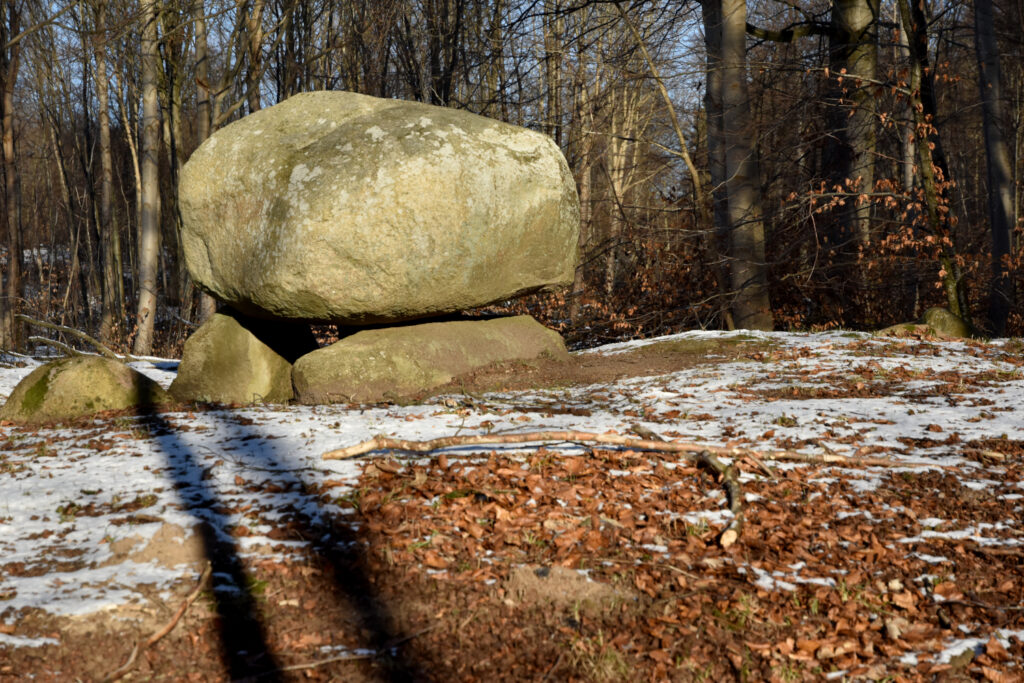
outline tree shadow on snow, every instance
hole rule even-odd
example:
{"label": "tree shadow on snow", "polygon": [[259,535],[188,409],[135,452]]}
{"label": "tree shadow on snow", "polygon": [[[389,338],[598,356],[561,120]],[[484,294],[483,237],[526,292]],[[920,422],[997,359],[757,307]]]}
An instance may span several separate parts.
{"label": "tree shadow on snow", "polygon": [[[264,626],[260,620],[253,589],[254,581],[245,570],[236,541],[228,531],[231,521],[212,481],[211,472],[203,466],[203,459],[157,408],[143,410],[142,418],[164,454],[185,509],[196,519],[205,555],[211,564],[213,593],[221,644],[221,659],[232,681],[243,679],[264,681],[281,680],[281,666],[268,644]],[[321,511],[317,497],[286,461],[277,456],[269,446],[254,448],[261,436],[220,411],[205,413],[242,432],[231,440],[248,440],[246,466],[275,473],[274,483],[293,493],[294,522],[302,536],[329,569],[338,594],[343,597],[366,639],[364,647],[375,650],[385,681],[429,680],[407,656],[407,649],[400,647],[408,638],[390,628],[389,609],[379,598],[364,569],[362,543],[353,528]]]}

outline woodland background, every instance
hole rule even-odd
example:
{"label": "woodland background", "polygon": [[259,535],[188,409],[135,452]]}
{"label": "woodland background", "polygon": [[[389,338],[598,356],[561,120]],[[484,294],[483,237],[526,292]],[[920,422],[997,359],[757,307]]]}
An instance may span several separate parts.
{"label": "woodland background", "polygon": [[543,131],[559,143],[576,178],[582,206],[580,265],[572,291],[511,302],[503,308],[530,312],[562,331],[573,346],[695,328],[819,329],[839,326],[867,329],[916,318],[929,305],[947,305],[986,335],[1024,335],[1024,311],[1015,295],[1024,283],[1021,211],[1024,121],[1024,2],[1020,0],[728,0],[629,2],[566,0],[80,0],[69,4],[24,0],[3,0],[0,11],[0,117],[2,121],[2,296],[0,300],[0,348],[28,350],[32,331],[17,313],[83,330],[120,350],[176,356],[184,339],[212,309],[212,302],[191,284],[181,256],[175,186],[182,163],[211,132],[251,112],[306,90],[337,89],[456,107]]}

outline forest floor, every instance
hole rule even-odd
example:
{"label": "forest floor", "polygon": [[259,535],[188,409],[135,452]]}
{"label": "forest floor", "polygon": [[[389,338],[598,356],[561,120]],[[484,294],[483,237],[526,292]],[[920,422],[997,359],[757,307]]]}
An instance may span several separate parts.
{"label": "forest floor", "polygon": [[[36,428],[0,424],[0,680],[391,680],[484,681],[1024,680],[1024,346],[1019,340],[964,342],[924,338],[880,339],[861,334],[693,333],[578,352],[570,364],[494,368],[409,405],[184,407],[152,415],[116,414]],[[383,434],[406,440],[538,430],[579,430],[757,451],[733,451],[746,520],[735,543],[722,544],[721,532],[734,523],[726,483],[685,454],[569,443],[453,447],[426,455],[376,452],[353,460],[323,460],[323,453]],[[36,361],[9,357],[0,372],[0,395],[6,395]],[[166,385],[173,378],[176,362],[153,360],[134,365]],[[772,458],[781,450],[849,461],[797,463]]]}

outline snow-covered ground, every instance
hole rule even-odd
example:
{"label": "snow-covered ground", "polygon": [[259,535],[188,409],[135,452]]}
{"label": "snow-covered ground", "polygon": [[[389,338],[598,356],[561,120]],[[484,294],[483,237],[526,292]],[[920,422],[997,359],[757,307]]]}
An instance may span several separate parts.
{"label": "snow-covered ground", "polygon": [[[876,339],[856,333],[743,333],[772,342],[769,349],[735,361],[703,364],[685,371],[580,388],[495,394],[464,401],[459,397],[438,397],[419,405],[351,409],[341,406],[278,406],[163,415],[164,432],[155,436],[131,417],[102,420],[75,429],[0,427],[0,626],[16,623],[23,610],[36,607],[56,615],[86,614],[139,600],[140,587],[158,591],[195,574],[195,566],[179,564],[165,552],[168,543],[181,545],[200,521],[235,540],[242,553],[282,554],[303,542],[267,536],[288,507],[315,518],[333,509],[308,493],[329,485],[337,495],[360,475],[353,461],[321,460],[324,452],[381,435],[415,440],[466,434],[562,429],[628,433],[637,423],[669,438],[710,444],[850,455],[882,454],[905,461],[909,471],[953,465],[981,487],[999,483],[1000,464],[985,466],[962,455],[966,442],[997,438],[1024,440],[1024,366],[1020,342],[931,342]],[[1016,533],[1007,535],[994,526],[959,529],[953,520],[933,520],[920,539],[908,539],[906,552],[927,552],[926,534],[960,533],[980,544],[1019,545],[1024,489],[997,492],[1013,513],[1000,524]],[[153,359],[133,365],[167,387],[175,375],[176,361]],[[24,367],[0,367],[0,399],[4,399],[36,363],[23,358]],[[829,469],[827,475],[855,479],[865,491],[875,486],[882,473],[873,468]],[[759,575],[759,583],[774,591],[821,577],[803,576],[799,565],[784,576]],[[724,501],[708,497],[708,509],[684,512],[705,517],[712,526],[725,522]],[[623,353],[652,340],[591,349],[585,353]],[[0,644],[31,646],[39,643],[7,634],[0,627]],[[666,339],[721,337],[727,333],[691,332]],[[580,446],[568,444],[562,450],[579,452]]]}

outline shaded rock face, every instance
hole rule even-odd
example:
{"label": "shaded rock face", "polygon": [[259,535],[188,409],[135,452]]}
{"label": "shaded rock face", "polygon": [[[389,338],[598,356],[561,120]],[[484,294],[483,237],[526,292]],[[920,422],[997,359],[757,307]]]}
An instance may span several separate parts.
{"label": "shaded rock face", "polygon": [[562,154],[551,139],[539,133],[453,109],[340,92],[303,93],[221,129],[200,146],[183,169],[180,185],[184,253],[190,274],[201,287],[238,310],[260,317],[366,325],[407,320],[453,312],[572,283],[580,211],[574,182]]}
{"label": "shaded rock face", "polygon": [[940,307],[934,307],[926,310],[922,316],[922,323],[929,326],[941,335],[963,338],[972,336],[971,330],[967,323],[946,308]]}
{"label": "shaded rock face", "polygon": [[449,382],[461,375],[494,363],[531,360],[544,356],[568,360],[568,354],[560,335],[540,325],[530,315],[488,320],[426,323],[361,331],[299,359],[294,366],[293,379],[297,400],[304,403],[362,403],[413,398]]}
{"label": "shaded rock face", "polygon": [[264,402],[269,403],[286,403],[292,398],[292,363],[302,355],[319,347],[307,325],[278,321],[269,321],[250,318],[230,309],[223,309],[214,315],[186,340],[177,376],[169,390],[177,400],[189,402],[242,403]]}
{"label": "shaded rock face", "polygon": [[29,374],[16,386],[5,405],[0,410],[0,419],[23,423],[39,423],[71,419],[100,412],[170,402],[170,396],[156,382],[118,361],[95,356],[74,356],[42,365]]}

